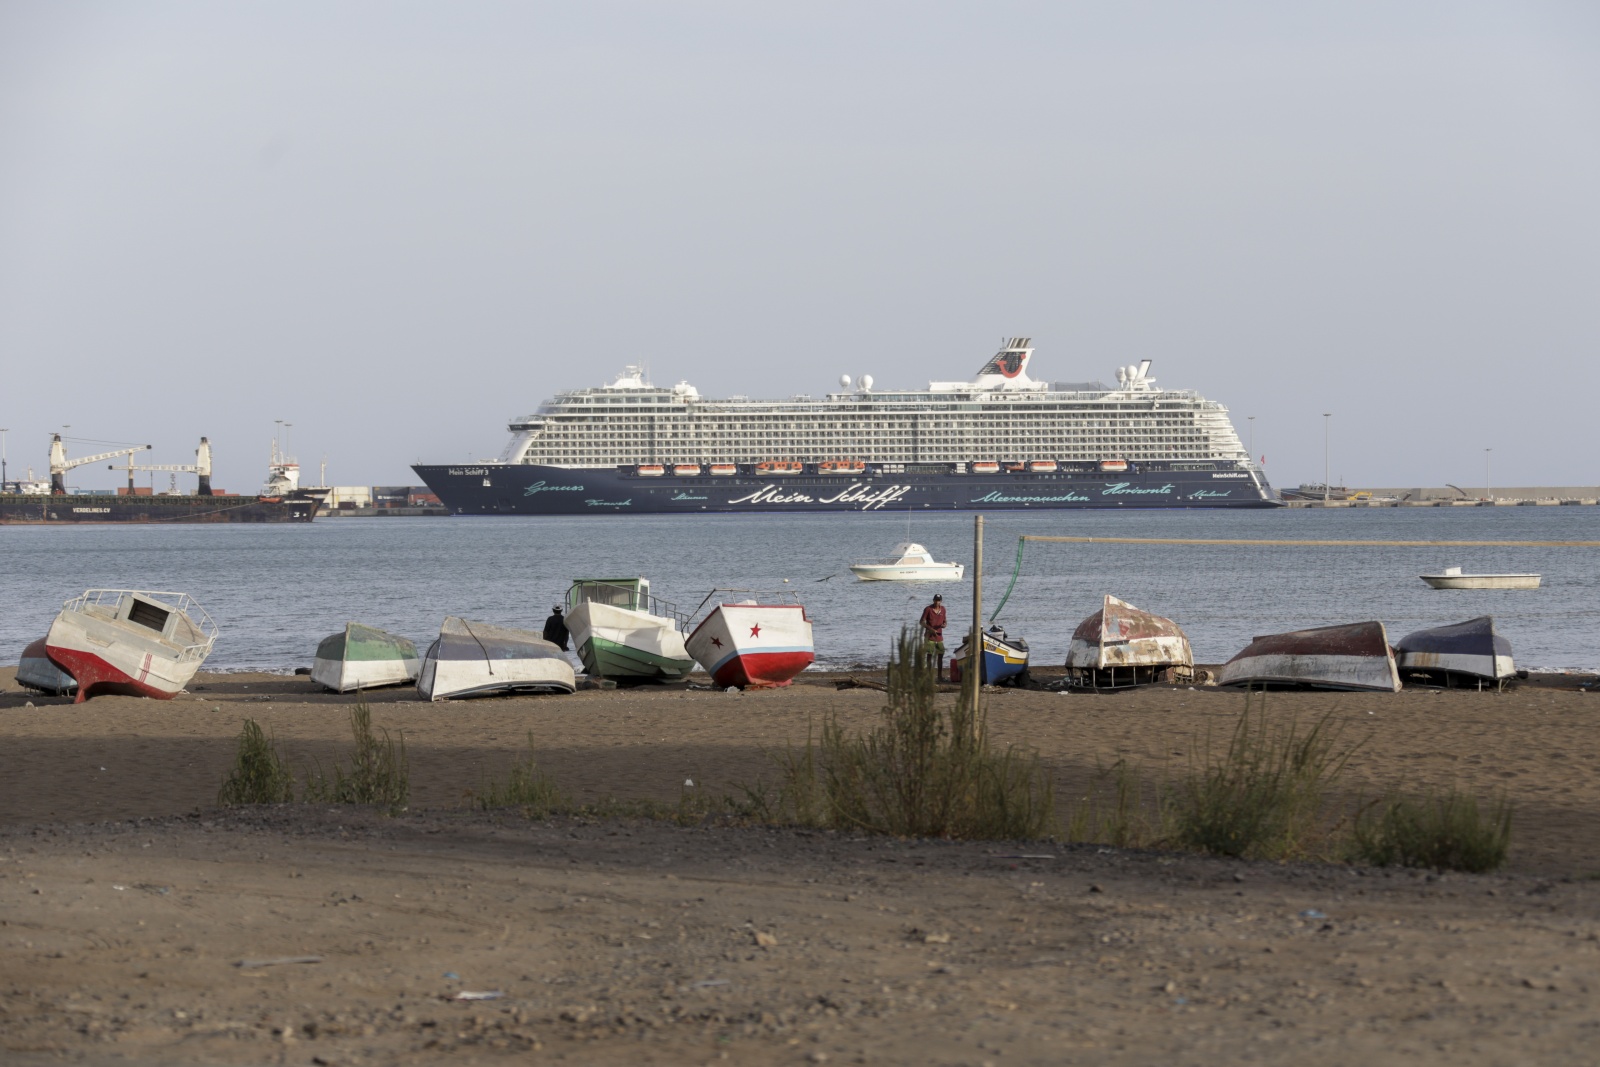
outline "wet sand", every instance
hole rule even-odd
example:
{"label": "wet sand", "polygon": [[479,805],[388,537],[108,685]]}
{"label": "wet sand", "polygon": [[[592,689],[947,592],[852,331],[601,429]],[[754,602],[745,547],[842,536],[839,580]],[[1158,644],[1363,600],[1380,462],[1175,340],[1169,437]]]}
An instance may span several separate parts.
{"label": "wet sand", "polygon": [[[817,678],[775,693],[639,690],[425,705],[409,689],[369,694],[374,724],[404,734],[412,772],[411,811],[393,819],[358,810],[303,806],[225,813],[214,802],[245,716],[271,729],[296,769],[343,754],[352,698],[317,693],[304,677],[204,674],[174,702],[101,697],[83,705],[23,693],[0,671],[0,1046],[7,1062],[370,1063],[544,1058],[586,1062],[1214,1063],[1219,1062],[1587,1062],[1600,971],[1600,789],[1595,773],[1600,695],[1543,687],[1496,692],[1271,695],[1268,713],[1308,723],[1327,715],[1362,746],[1346,771],[1345,790],[1503,789],[1517,806],[1508,870],[1479,877],[1231,862],[1192,856],[1079,847],[887,842],[791,831],[677,827],[625,820],[527,820],[468,812],[469,791],[525,753],[531,733],[541,765],[575,796],[677,800],[686,777],[715,792],[771,775],[770,750],[802,741],[825,715],[870,725],[883,695]],[[991,736],[1036,747],[1051,766],[1064,805],[1120,757],[1180,775],[1208,736],[1223,744],[1244,703],[1239,694],[1148,688],[1107,696],[1000,690],[988,695]],[[322,962],[240,969],[238,960],[307,955]],[[462,988],[507,994],[490,1002],[447,1001]]]}

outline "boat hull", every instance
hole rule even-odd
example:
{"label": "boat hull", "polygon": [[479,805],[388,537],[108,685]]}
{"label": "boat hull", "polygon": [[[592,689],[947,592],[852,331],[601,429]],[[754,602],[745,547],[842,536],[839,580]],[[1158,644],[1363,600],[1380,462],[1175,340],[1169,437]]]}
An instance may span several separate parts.
{"label": "boat hull", "polygon": [[530,632],[447,616],[438,638],[427,649],[417,680],[418,692],[428,701],[521,692],[534,693],[573,693],[577,685],[571,664],[555,645]]}
{"label": "boat hull", "polygon": [[420,674],[421,662],[415,644],[408,639],[375,628],[352,622],[341,632],[329,636],[319,643],[311,674],[313,682],[335,692],[345,692],[414,683]]}
{"label": "boat hull", "polygon": [[1161,669],[1177,666],[1192,667],[1193,657],[1191,645],[1184,631],[1172,620],[1143,611],[1113,596],[1105,595],[1101,610],[1085,619],[1075,630],[1070,643],[1066,663],[1067,668],[1086,670],[1102,670],[1121,667],[1142,667]]}
{"label": "boat hull", "polygon": [[1104,474],[1090,464],[1061,464],[1057,472],[977,474],[954,473],[951,464],[905,465],[909,470],[872,463],[863,474],[810,473],[763,477],[741,464],[738,474],[664,478],[636,476],[630,469],[561,467],[531,464],[414,465],[413,470],[453,513],[464,515],[528,515],[866,511],[888,509],[1015,511],[1071,509],[1210,508],[1272,508],[1283,504],[1256,471],[1218,461],[1214,470],[1179,470],[1166,463],[1134,463],[1127,472]]}
{"label": "boat hull", "polygon": [[861,581],[927,581],[940,582],[961,581],[964,574],[964,565],[903,566],[891,565],[860,564],[850,566],[850,571]]}
{"label": "boat hull", "polygon": [[720,687],[767,688],[791,685],[792,679],[814,661],[813,626],[800,605],[721,604],[708,614],[687,638],[686,648]]}
{"label": "boat hull", "polygon": [[[990,685],[1000,685],[1022,677],[1026,672],[1029,665],[1029,651],[1025,642],[1007,639],[1003,635],[990,632],[983,635],[983,655],[981,663],[980,683]],[[969,648],[970,636],[951,656],[951,682],[957,682],[962,680],[970,653]]]}
{"label": "boat hull", "polygon": [[1216,683],[1221,686],[1296,687],[1341,690],[1398,692],[1402,686],[1383,623],[1374,621],[1338,626],[1332,626],[1258,637],[1222,667]]}
{"label": "boat hull", "polygon": [[59,696],[72,694],[78,687],[76,679],[53,663],[48,656],[45,638],[40,638],[30,643],[25,649],[20,659],[15,678],[18,684],[41,693]]}
{"label": "boat hull", "polygon": [[311,522],[318,508],[315,499],[278,499],[230,496],[131,496],[10,494],[0,494],[0,525],[51,525],[119,523],[182,524]]}
{"label": "boat hull", "polygon": [[1528,590],[1540,588],[1541,574],[1481,574],[1473,575],[1461,574],[1457,575],[1424,575],[1418,576],[1433,589],[1472,589],[1476,590],[1491,589]]}
{"label": "boat hull", "polygon": [[1396,660],[1399,670],[1407,676],[1420,675],[1426,680],[1448,683],[1456,677],[1500,683],[1516,676],[1510,642],[1495,630],[1492,616],[1484,616],[1456,624],[1419,631],[1405,636],[1396,644]]}
{"label": "boat hull", "polygon": [[623,681],[676,682],[686,678],[695,663],[685,646],[684,639],[671,620],[648,613],[591,601],[570,605],[566,618],[567,627],[585,669],[591,676]]}

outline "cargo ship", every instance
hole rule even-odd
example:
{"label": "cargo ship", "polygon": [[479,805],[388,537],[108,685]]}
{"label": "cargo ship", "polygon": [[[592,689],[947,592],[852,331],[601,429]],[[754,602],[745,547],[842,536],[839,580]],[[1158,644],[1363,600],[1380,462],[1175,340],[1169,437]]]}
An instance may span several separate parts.
{"label": "cargo ship", "polygon": [[[259,494],[247,496],[214,493],[211,486],[211,452],[208,438],[202,438],[193,465],[135,465],[133,455],[152,446],[136,445],[78,458],[68,458],[60,434],[52,438],[49,484],[31,480],[6,484],[0,494],[0,525],[45,525],[102,523],[271,523],[312,521],[320,503],[316,494],[298,488],[298,465],[280,455],[274,441],[268,482]],[[127,462],[110,468],[129,472],[127,490],[118,494],[70,493],[66,484],[66,473],[81,466],[123,456]],[[135,471],[197,474],[199,484],[194,494],[141,492],[133,486]]]}
{"label": "cargo ship", "polygon": [[1148,361],[1116,369],[1117,385],[1034,381],[1028,373],[1034,349],[1030,338],[1013,337],[967,382],[931,382],[926,389],[874,391],[871,375],[840,378],[840,391],[785,400],[707,399],[686,382],[656,388],[638,367],[629,367],[606,385],[561,393],[533,413],[510,422],[511,441],[497,462],[413,466],[415,472],[453,513],[468,515],[537,515],[627,513],[784,512],[902,509],[1011,511],[1074,508],[1271,508],[1283,504],[1246,451],[1224,407],[1191,391],[1158,389]]}

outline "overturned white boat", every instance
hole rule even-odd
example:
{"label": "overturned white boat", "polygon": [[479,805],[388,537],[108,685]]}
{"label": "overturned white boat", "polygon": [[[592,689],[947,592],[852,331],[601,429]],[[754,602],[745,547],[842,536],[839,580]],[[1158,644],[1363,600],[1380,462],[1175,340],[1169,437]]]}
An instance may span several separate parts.
{"label": "overturned white boat", "polygon": [[45,638],[40,638],[30,643],[22,653],[15,678],[18,684],[43,694],[59,696],[70,695],[77,689],[78,683],[72,676],[55,665],[48,657]]}
{"label": "overturned white boat", "polygon": [[569,661],[557,646],[533,632],[448,616],[441,626],[439,635],[426,651],[416,685],[424,699],[435,701],[468,696],[515,692],[538,693],[574,693],[577,679]]}
{"label": "overturned white boat", "polygon": [[1111,595],[1105,595],[1101,609],[1081,622],[1073,634],[1066,661],[1069,679],[1076,685],[1098,688],[1114,688],[1152,683],[1158,680],[1162,673],[1174,668],[1187,673],[1193,668],[1192,648],[1184,631],[1170,619],[1143,611]]}
{"label": "overturned white boat", "polygon": [[648,578],[575,579],[566,596],[566,623],[576,651],[589,675],[621,682],[676,682],[686,678],[696,662],[687,650],[683,630],[687,619],[674,605],[651,596]]}
{"label": "overturned white boat", "polygon": [[1497,632],[1492,616],[1483,616],[1455,624],[1417,631],[1402,638],[1395,647],[1397,664],[1404,677],[1425,683],[1445,686],[1494,684],[1497,688],[1517,677],[1509,641]]}
{"label": "overturned white boat", "polygon": [[1401,687],[1397,666],[1382,622],[1371,621],[1255,637],[1250,644],[1220,668],[1218,686],[1398,691]]}
{"label": "overturned white boat", "polygon": [[420,659],[415,643],[404,637],[352,621],[341,632],[330,635],[318,644],[311,674],[312,681],[336,692],[344,692],[407,684],[415,681],[420,673]]}
{"label": "overturned white boat", "polygon": [[45,638],[47,658],[78,681],[77,703],[98,695],[119,694],[168,699],[184,689],[213,648],[219,630],[209,616],[188,594],[134,590],[93,589],[65,603]]}

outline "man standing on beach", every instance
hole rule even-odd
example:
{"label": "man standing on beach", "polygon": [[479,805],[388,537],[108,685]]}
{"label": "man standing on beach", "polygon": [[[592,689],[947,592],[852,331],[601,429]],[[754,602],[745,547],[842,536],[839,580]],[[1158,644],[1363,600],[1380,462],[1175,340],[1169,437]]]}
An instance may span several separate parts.
{"label": "man standing on beach", "polygon": [[554,644],[564,652],[568,651],[569,632],[564,620],[561,606],[557,605],[552,609],[553,613],[546,621],[543,630],[543,638]]}
{"label": "man standing on beach", "polygon": [[942,594],[935,594],[931,603],[924,608],[919,621],[922,632],[924,660],[925,664],[930,660],[936,660],[936,679],[942,674],[945,649],[943,638],[943,631],[947,623],[947,613],[942,601]]}

